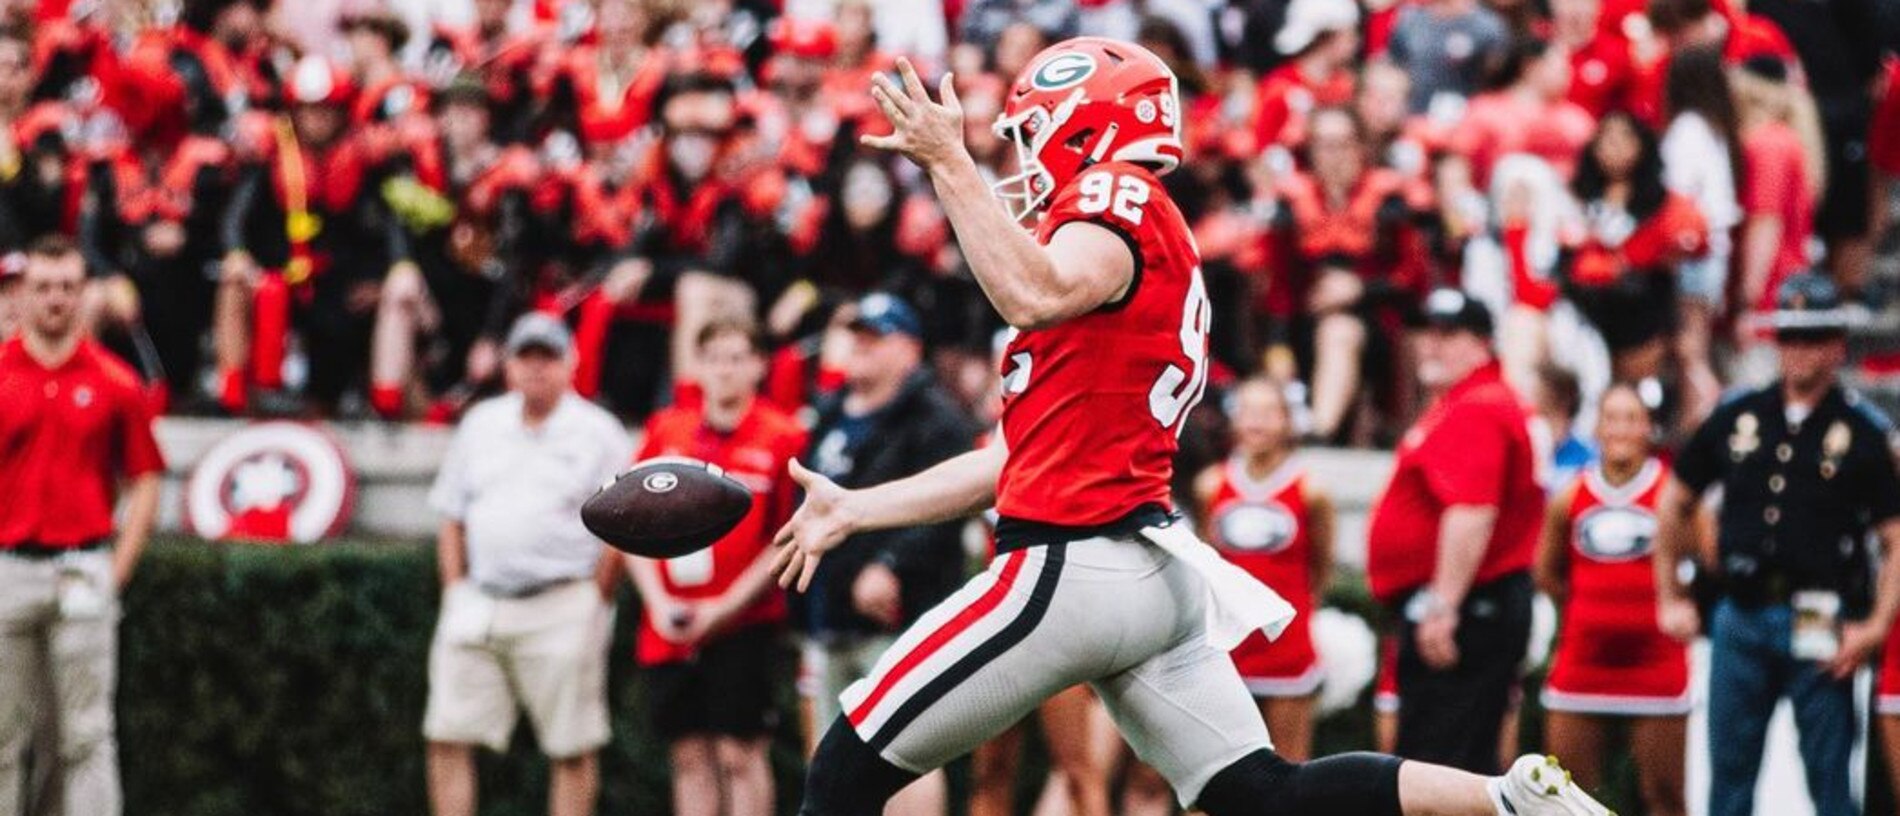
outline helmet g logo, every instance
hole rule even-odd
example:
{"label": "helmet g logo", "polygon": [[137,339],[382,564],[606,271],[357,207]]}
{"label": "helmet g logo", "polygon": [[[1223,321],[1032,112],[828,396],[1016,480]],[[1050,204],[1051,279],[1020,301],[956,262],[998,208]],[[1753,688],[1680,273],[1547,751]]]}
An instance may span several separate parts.
{"label": "helmet g logo", "polygon": [[1050,91],[1065,89],[1080,84],[1095,72],[1096,60],[1088,54],[1070,52],[1055,55],[1046,61],[1031,74],[1031,84],[1038,89]]}

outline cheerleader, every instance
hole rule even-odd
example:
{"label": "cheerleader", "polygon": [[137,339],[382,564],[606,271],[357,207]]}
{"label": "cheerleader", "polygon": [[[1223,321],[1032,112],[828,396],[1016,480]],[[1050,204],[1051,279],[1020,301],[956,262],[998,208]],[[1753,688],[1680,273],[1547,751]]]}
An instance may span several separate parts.
{"label": "cheerleader", "polygon": [[1542,701],[1548,711],[1546,749],[1564,757],[1578,784],[1591,791],[1604,781],[1603,761],[1617,720],[1625,721],[1648,814],[1685,814],[1684,755],[1686,716],[1691,706],[1687,650],[1657,628],[1652,548],[1656,527],[1655,505],[1667,477],[1667,467],[1651,454],[1655,427],[1649,411],[1633,385],[1612,385],[1600,399],[1596,436],[1601,458],[1550,501],[1536,566],[1537,583],[1561,608],[1561,627]]}
{"label": "cheerleader", "polygon": [[1231,413],[1236,448],[1227,462],[1209,467],[1197,477],[1194,490],[1205,519],[1204,535],[1224,556],[1282,594],[1297,610],[1296,623],[1273,642],[1257,631],[1232,652],[1234,660],[1250,692],[1255,696],[1280,754],[1294,762],[1310,759],[1316,699],[1324,676],[1313,642],[1311,622],[1332,565],[1334,516],[1330,498],[1310,484],[1294,455],[1296,439],[1288,401],[1279,384],[1256,378],[1236,387]]}

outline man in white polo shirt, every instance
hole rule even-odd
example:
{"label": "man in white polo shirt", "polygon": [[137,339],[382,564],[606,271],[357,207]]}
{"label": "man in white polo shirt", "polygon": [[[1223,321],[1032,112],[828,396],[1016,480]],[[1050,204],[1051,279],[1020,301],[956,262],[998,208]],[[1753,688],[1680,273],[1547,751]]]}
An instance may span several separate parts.
{"label": "man in white polo shirt", "polygon": [[424,723],[431,802],[435,816],[474,816],[476,795],[475,745],[504,751],[523,708],[552,767],[549,809],[551,816],[592,815],[598,786],[597,751],[610,739],[606,700],[606,659],[616,562],[579,522],[579,506],[631,458],[631,441],[615,417],[572,392],[572,339],[565,325],[550,316],[533,312],[515,323],[505,343],[508,394],[480,403],[462,420],[430,495],[430,505],[445,517],[438,538],[439,569],[445,591],[429,664],[430,691]]}

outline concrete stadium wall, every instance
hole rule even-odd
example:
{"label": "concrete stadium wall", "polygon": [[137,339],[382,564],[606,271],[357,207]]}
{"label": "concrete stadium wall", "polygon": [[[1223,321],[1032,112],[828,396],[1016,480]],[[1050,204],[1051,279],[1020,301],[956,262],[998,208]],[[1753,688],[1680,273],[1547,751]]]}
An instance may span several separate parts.
{"label": "concrete stadium wall", "polygon": [[[332,424],[325,426],[346,452],[357,473],[357,504],[351,532],[369,535],[411,537],[432,535],[438,520],[425,504],[429,485],[446,452],[453,430],[445,427],[367,422]],[[1354,565],[1364,564],[1365,513],[1390,474],[1391,454],[1378,451],[1315,449],[1302,454],[1308,471],[1335,499],[1340,509],[1339,561]],[[158,422],[158,436],[169,465],[160,519],[161,529],[178,530],[183,528],[183,484],[195,466],[215,443],[246,426],[244,421],[194,418],[164,418]]]}

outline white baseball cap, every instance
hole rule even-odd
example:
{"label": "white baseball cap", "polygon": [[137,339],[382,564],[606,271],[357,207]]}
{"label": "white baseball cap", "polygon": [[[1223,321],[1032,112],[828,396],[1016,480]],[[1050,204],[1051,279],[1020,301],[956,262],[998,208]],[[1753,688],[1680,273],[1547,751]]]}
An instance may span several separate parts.
{"label": "white baseball cap", "polygon": [[1274,46],[1281,54],[1291,56],[1308,47],[1321,33],[1351,29],[1357,26],[1360,19],[1360,10],[1355,0],[1292,0],[1288,7],[1284,23],[1274,37]]}

